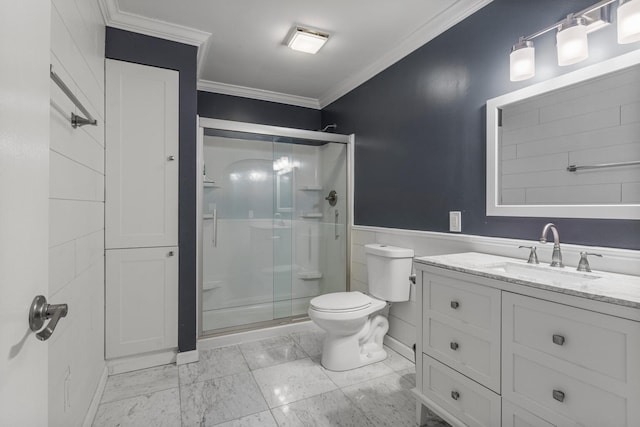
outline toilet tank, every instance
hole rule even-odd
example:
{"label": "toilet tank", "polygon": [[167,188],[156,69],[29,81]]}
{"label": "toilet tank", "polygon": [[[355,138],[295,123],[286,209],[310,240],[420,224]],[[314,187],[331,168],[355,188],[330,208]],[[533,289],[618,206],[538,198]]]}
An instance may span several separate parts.
{"label": "toilet tank", "polygon": [[412,249],[403,248],[379,244],[366,244],[365,248],[368,276],[369,293],[376,298],[390,302],[408,301],[410,289],[410,278],[414,253]]}

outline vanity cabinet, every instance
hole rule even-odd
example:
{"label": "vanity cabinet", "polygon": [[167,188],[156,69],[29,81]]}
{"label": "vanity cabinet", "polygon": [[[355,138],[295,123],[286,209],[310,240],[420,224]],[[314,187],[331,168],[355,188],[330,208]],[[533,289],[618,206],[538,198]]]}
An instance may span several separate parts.
{"label": "vanity cabinet", "polygon": [[498,280],[416,263],[422,283],[418,288],[418,299],[422,304],[417,324],[418,332],[416,354],[418,417],[420,422],[424,405],[455,426],[517,427],[582,426],[640,426],[640,321],[611,315],[610,304],[577,297],[558,297],[558,293],[516,285]]}

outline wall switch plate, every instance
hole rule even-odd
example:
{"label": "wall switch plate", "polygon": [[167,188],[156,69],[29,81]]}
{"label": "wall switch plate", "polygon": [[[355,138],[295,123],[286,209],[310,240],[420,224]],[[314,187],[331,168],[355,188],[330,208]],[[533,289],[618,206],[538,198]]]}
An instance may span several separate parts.
{"label": "wall switch plate", "polygon": [[459,211],[450,211],[449,214],[449,228],[451,232],[461,232],[462,227],[461,226],[461,212]]}

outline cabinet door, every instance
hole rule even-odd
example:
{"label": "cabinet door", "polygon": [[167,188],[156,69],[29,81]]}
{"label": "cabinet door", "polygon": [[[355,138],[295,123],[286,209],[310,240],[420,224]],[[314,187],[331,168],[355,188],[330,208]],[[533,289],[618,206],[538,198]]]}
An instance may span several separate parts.
{"label": "cabinet door", "polygon": [[178,247],[163,247],[157,248],[106,250],[106,311],[105,315],[106,357],[111,358],[173,348],[177,347],[178,279]]}
{"label": "cabinet door", "polygon": [[169,70],[112,60],[106,60],[106,145],[105,244],[107,249],[159,246],[176,246],[178,241],[178,71]]}

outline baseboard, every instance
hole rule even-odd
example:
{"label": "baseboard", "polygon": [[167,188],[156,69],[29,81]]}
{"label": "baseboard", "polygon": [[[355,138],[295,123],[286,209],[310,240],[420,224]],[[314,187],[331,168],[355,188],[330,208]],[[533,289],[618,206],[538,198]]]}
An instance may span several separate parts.
{"label": "baseboard", "polygon": [[123,357],[116,359],[107,360],[108,374],[112,375],[144,369],[163,365],[175,363],[177,351],[175,349],[139,355]]}
{"label": "baseboard", "polygon": [[176,358],[176,362],[177,366],[196,362],[199,360],[199,353],[197,349],[195,350],[188,351],[184,352],[181,352],[177,353]]}
{"label": "baseboard", "polygon": [[384,340],[384,344],[404,357],[409,360],[415,363],[414,350],[389,335],[385,335]]}
{"label": "baseboard", "polygon": [[312,321],[307,320],[299,322],[251,331],[235,333],[221,336],[199,339],[197,346],[198,350],[204,350],[240,344],[245,342],[254,341],[267,338],[279,336],[287,333],[307,331],[320,330]]}
{"label": "baseboard", "polygon": [[106,384],[108,377],[108,369],[106,365],[105,365],[100,379],[97,387],[84,419],[83,423],[83,427],[91,427],[95,418]]}

